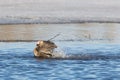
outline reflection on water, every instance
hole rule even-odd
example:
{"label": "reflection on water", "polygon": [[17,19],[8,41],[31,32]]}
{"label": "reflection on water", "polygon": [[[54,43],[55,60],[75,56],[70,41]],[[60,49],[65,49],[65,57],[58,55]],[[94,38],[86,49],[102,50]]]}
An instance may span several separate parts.
{"label": "reflection on water", "polygon": [[0,40],[38,40],[40,39],[47,40],[59,33],[60,33],[60,36],[53,40],[61,40],[78,41],[83,40],[83,41],[87,40],[91,41],[90,40],[94,41],[94,40],[98,41],[99,40],[105,40],[111,42],[119,42],[120,40],[120,36],[119,38],[120,34],[120,24],[113,23],[109,24],[111,23],[101,23],[103,24],[95,23],[85,23],[81,24],[33,24],[17,25],[0,25]]}

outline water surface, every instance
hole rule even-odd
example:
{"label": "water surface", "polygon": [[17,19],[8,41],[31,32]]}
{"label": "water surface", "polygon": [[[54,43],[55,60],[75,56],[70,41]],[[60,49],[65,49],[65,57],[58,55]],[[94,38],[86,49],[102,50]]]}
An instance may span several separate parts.
{"label": "water surface", "polygon": [[[46,24],[48,25],[43,24],[39,25],[40,24],[28,25],[1,25],[0,28],[0,39],[3,40],[25,40],[26,42],[0,42],[0,76],[1,80],[119,80],[120,78],[120,48],[119,37],[120,33],[119,29],[120,24],[94,24],[96,23],[89,24],[85,23],[87,24]],[[68,56],[66,57],[62,57],[59,59],[38,59],[34,58],[33,52],[36,42],[27,42],[28,39],[29,40],[36,40],[40,39],[47,40],[49,39],[60,32],[61,35],[57,37],[53,40],[58,46],[57,52],[58,51],[63,55]]]}

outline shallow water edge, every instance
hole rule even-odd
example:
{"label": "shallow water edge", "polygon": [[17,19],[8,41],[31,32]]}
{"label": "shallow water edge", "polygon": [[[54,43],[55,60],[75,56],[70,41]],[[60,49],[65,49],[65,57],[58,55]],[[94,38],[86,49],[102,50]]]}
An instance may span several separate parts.
{"label": "shallow water edge", "polygon": [[114,43],[118,43],[120,42],[120,38],[117,36],[120,36],[120,24],[118,23],[83,23],[79,24],[24,24],[4,25],[0,25],[0,42],[35,42],[39,40],[48,40],[55,36],[55,35],[60,34],[60,35],[52,40],[53,41],[59,41],[57,42],[66,41],[73,41],[90,42],[105,42]]}

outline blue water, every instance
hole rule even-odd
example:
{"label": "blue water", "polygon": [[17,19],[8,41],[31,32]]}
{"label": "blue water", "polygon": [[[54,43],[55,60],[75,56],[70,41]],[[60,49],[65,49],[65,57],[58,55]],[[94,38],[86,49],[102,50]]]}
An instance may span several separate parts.
{"label": "blue water", "polygon": [[33,51],[33,50],[35,46],[35,42],[0,42],[0,80],[119,80],[120,78],[120,44],[114,43],[93,43],[77,41],[55,41],[55,42],[62,51],[67,56],[66,58],[56,59],[38,59],[34,58]]}

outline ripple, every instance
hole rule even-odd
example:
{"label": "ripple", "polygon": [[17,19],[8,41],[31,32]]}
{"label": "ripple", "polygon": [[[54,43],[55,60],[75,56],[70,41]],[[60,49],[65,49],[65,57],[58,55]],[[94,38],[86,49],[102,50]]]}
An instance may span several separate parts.
{"label": "ripple", "polygon": [[60,49],[56,50],[58,52],[54,54],[58,56],[55,58],[46,59],[42,59],[34,58],[33,52],[34,46],[34,42],[29,42],[31,43],[25,42],[21,42],[19,43],[9,43],[7,50],[5,47],[4,47],[6,43],[0,43],[1,44],[0,49],[0,75],[1,79],[5,80],[6,79],[17,80],[21,79],[30,80],[34,80],[38,79],[47,80],[47,79],[52,80],[62,80],[60,79],[66,80],[70,79],[71,80],[77,79],[86,80],[91,80],[102,79],[100,80],[109,79],[116,79],[116,80],[120,78],[120,54],[119,55],[120,50],[120,46],[117,44],[90,44],[86,43],[70,42],[57,42],[57,46],[58,44]]}

